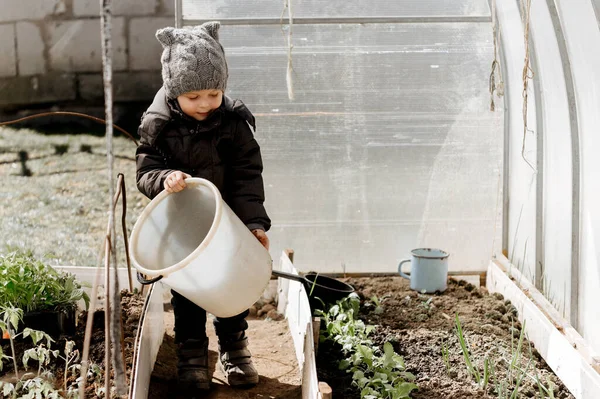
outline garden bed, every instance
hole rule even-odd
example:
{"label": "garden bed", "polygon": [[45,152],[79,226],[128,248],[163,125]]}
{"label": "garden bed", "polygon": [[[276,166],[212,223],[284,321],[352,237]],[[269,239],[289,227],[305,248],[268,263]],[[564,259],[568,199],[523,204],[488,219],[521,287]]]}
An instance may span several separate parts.
{"label": "garden bed", "polygon": [[[124,351],[127,380],[129,382],[132,363],[135,340],[142,311],[144,300],[140,295],[123,290],[121,299],[124,342]],[[89,362],[100,366],[99,375],[88,379],[86,397],[104,397],[104,395],[98,395],[99,391],[104,385],[103,374],[104,370],[105,348],[104,319],[105,313],[103,309],[97,309],[93,317],[94,321],[90,343]],[[59,350],[63,356],[66,341],[71,340],[75,342],[75,349],[83,353],[87,313],[85,311],[79,314],[75,335],[71,337],[63,337],[52,344],[52,350]],[[64,375],[64,361],[53,358],[50,364],[43,368],[52,373],[55,379],[55,388],[61,389]],[[13,364],[5,359],[3,369],[0,373],[0,381],[5,382],[16,383]],[[29,339],[16,341],[15,351],[19,360],[18,364],[22,375],[24,374],[21,361],[24,351],[34,346]],[[28,372],[34,372],[28,376],[33,377],[37,369],[38,363],[34,360],[30,360]],[[11,354],[10,346],[8,342],[2,345],[2,349],[5,354]],[[68,379],[69,384],[74,383],[75,377],[70,375]],[[74,363],[80,363],[80,359]]]}
{"label": "garden bed", "polygon": [[[489,295],[485,288],[478,288],[463,281],[450,280],[448,289],[443,295],[424,295],[409,289],[408,281],[399,277],[382,277],[378,278],[353,278],[346,281],[355,287],[361,299],[361,310],[359,316],[365,323],[379,326],[370,336],[374,346],[383,347],[384,342],[390,342],[397,353],[404,357],[407,372],[413,373],[419,389],[411,394],[412,398],[487,398],[504,397],[497,392],[501,382],[506,384],[505,388],[509,396],[520,378],[517,397],[552,397],[539,392],[546,392],[538,386],[536,379],[557,398],[569,398],[573,397],[549,368],[544,361],[525,338],[519,346],[521,326],[517,320],[515,308],[499,294]],[[334,396],[351,399],[360,397],[359,391],[352,383],[352,374],[338,368],[342,353],[338,345],[328,341],[320,343],[317,356],[318,380],[326,381],[333,389]],[[467,344],[470,359],[483,381],[485,357],[494,367],[494,376],[490,376],[485,389],[468,370],[456,329],[456,315],[458,315]],[[376,305],[369,299],[375,296],[382,300],[381,310],[375,311]],[[443,356],[443,348],[447,348],[447,355]]]}

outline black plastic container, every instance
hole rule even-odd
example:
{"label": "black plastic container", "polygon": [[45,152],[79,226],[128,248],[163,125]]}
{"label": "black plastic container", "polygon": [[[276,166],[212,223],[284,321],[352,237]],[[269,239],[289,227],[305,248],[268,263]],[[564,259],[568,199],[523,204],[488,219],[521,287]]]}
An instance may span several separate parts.
{"label": "black plastic container", "polygon": [[36,330],[40,330],[45,332],[55,339],[58,339],[62,336],[74,336],[76,325],[76,312],[74,308],[73,310],[33,312],[24,314],[23,320],[24,326]]}
{"label": "black plastic container", "polygon": [[[21,332],[25,328],[43,331],[52,337],[53,339],[58,340],[62,336],[71,337],[75,335],[76,323],[76,309],[71,310],[51,311],[30,312],[23,315],[23,322],[19,324],[18,332]],[[20,335],[18,339],[23,338]],[[1,341],[5,341],[9,339],[4,339]]]}

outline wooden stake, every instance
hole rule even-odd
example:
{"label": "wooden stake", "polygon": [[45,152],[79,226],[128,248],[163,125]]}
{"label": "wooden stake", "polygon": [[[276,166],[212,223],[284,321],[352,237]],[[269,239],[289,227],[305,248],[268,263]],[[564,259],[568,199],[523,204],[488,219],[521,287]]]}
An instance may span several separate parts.
{"label": "wooden stake", "polygon": [[294,262],[294,250],[292,249],[287,249],[284,251],[285,253],[292,263]]}
{"label": "wooden stake", "polygon": [[105,398],[110,399],[111,395],[111,383],[110,385],[111,378],[110,374],[111,364],[111,349],[110,320],[110,307],[111,303],[110,298],[110,259],[111,245],[110,238],[107,234],[106,240],[105,253],[105,321],[105,391]]}
{"label": "wooden stake", "polygon": [[313,317],[313,322],[312,320],[314,347],[315,355],[317,354],[318,350],[320,332],[321,318],[319,317]]}
{"label": "wooden stake", "polygon": [[321,398],[324,399],[332,399],[332,388],[325,382],[321,381],[318,383],[319,389],[320,394],[321,392]]}

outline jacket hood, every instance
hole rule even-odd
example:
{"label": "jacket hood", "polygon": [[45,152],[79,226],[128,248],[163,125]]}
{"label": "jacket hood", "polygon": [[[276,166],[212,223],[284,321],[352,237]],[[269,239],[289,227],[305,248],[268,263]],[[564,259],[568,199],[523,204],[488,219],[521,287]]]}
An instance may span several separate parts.
{"label": "jacket hood", "polygon": [[[176,100],[171,104],[167,98],[164,87],[162,87],[156,94],[152,103],[142,117],[141,127],[148,135],[152,145],[166,124],[176,116],[189,121],[195,121],[182,112]],[[234,100],[223,94],[223,101],[217,112],[231,112],[236,114],[247,122],[255,132],[256,129],[255,120],[254,116],[241,100]]]}

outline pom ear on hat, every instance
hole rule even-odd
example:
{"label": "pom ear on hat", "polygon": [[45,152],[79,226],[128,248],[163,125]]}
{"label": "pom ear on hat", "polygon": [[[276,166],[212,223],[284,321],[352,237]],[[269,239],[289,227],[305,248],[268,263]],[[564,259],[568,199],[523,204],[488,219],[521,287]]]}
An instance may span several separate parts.
{"label": "pom ear on hat", "polygon": [[156,35],[156,37],[163,47],[164,48],[165,48],[171,45],[175,42],[175,28],[171,27],[168,27],[157,30]]}
{"label": "pom ear on hat", "polygon": [[204,28],[208,33],[211,37],[217,41],[219,41],[218,32],[220,28],[220,23],[217,21],[210,21],[212,22],[207,22],[201,25],[201,28]]}

